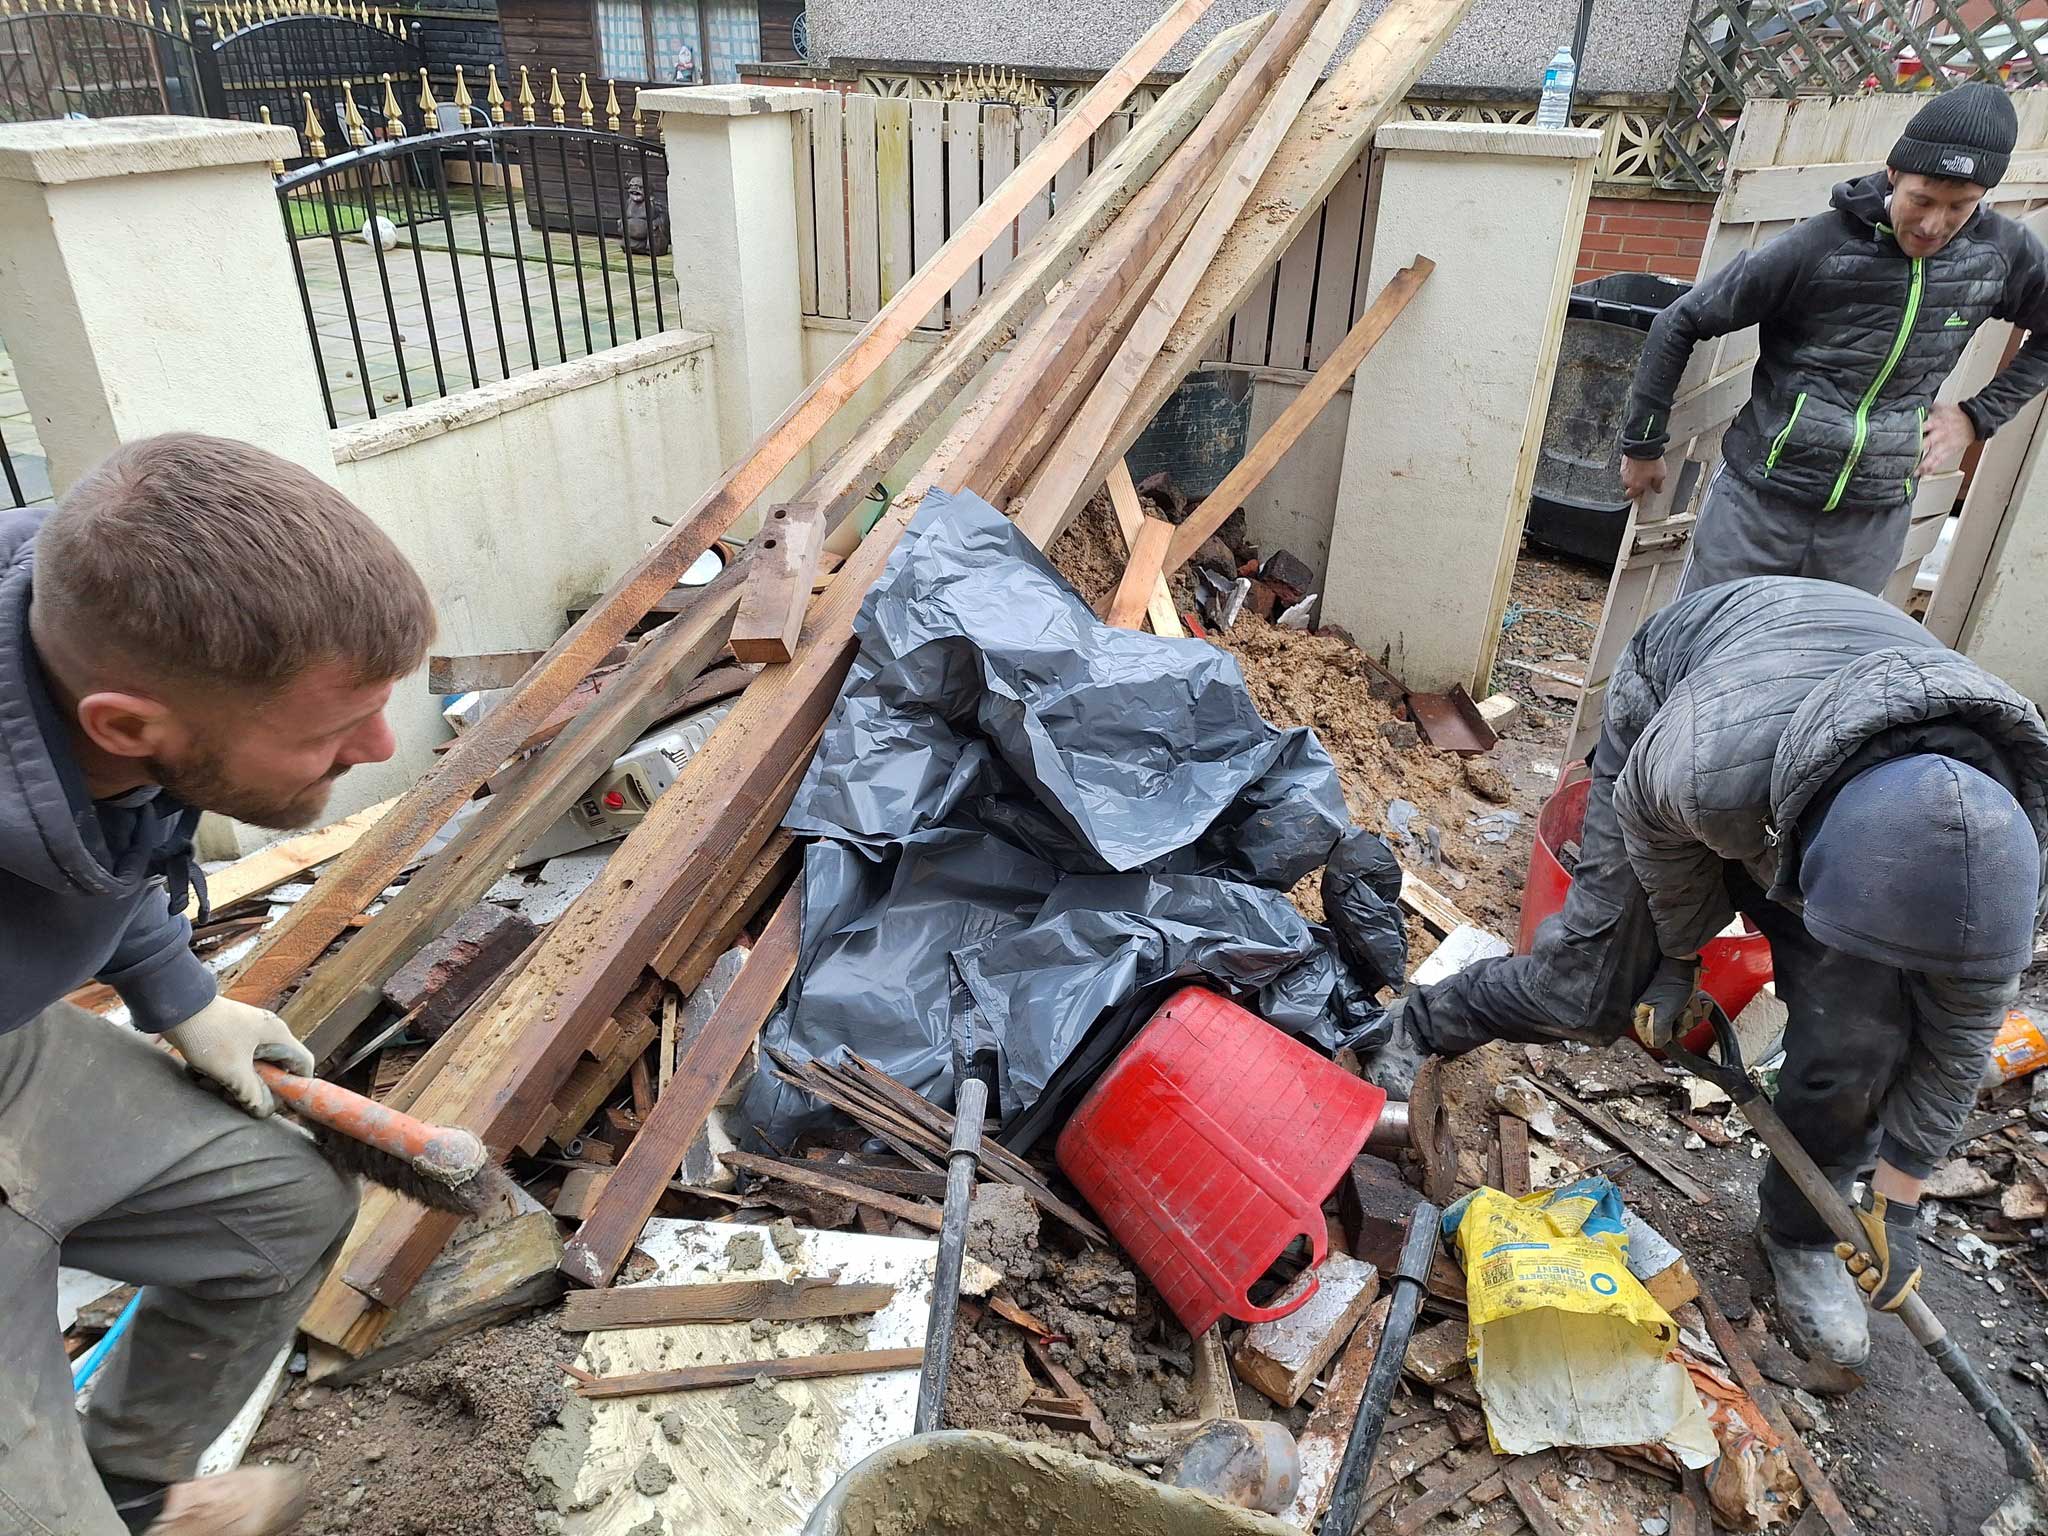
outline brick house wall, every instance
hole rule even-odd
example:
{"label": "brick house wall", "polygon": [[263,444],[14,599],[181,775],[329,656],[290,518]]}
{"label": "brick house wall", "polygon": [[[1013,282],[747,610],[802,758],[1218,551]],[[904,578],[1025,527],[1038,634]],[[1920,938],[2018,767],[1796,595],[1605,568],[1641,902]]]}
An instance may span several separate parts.
{"label": "brick house wall", "polygon": [[418,22],[424,61],[438,89],[444,81],[452,81],[455,68],[460,64],[478,105],[482,104],[486,68],[497,64],[509,95],[514,83],[504,81],[505,62],[497,0],[432,0],[432,5],[401,10],[403,18]]}
{"label": "brick house wall", "polygon": [[1714,206],[1714,199],[1678,200],[1596,196],[1591,199],[1581,241],[1575,280],[1580,281],[1621,272],[1649,272],[1690,281],[1696,276]]}

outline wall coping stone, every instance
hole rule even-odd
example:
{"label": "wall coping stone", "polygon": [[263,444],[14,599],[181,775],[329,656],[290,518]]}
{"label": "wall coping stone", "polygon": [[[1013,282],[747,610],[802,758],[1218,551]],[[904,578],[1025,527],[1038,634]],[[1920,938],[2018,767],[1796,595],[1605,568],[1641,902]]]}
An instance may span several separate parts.
{"label": "wall coping stone", "polygon": [[176,116],[135,116],[84,120],[50,120],[0,125],[0,179],[58,185],[132,175],[267,162],[298,155],[298,136],[288,127]]}

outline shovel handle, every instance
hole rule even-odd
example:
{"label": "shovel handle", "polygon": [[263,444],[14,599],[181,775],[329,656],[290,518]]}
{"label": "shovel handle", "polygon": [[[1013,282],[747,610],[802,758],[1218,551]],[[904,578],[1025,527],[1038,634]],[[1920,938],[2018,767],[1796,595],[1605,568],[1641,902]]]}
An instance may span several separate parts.
{"label": "shovel handle", "polygon": [[[1920,1344],[2001,1443],[2010,1475],[2048,1490],[2048,1463],[1921,1295],[1916,1290],[1909,1292],[1895,1311],[1913,1338]],[[1768,1100],[1759,1093],[1740,1107],[1777,1162],[1839,1240],[1861,1250],[1869,1239],[1851,1206],[1818,1167]]]}

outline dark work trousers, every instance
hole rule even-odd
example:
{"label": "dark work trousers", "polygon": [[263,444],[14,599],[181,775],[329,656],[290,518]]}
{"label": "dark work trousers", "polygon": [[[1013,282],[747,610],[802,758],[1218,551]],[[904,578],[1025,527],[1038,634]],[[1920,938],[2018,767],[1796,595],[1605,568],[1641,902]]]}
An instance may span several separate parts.
{"label": "dark work trousers", "polygon": [[[1594,757],[1581,858],[1563,909],[1540,926],[1530,955],[1484,959],[1439,983],[1419,989],[1405,1011],[1420,1044],[1439,1054],[1459,1055],[1493,1039],[1537,1043],[1571,1040],[1607,1044],[1630,1031],[1634,1004],[1658,967],[1660,954],[1646,897],[1626,857],[1612,805],[1613,781],[1625,755],[1605,731]],[[1731,901],[1770,941],[1776,992],[1789,1011],[1785,1058],[1774,1103],[1812,1157],[1841,1188],[1873,1165],[1880,1136],[1877,1112],[1905,1057],[1913,1027],[1906,972],[1832,951],[1808,935],[1798,914],[1769,901],[1738,863],[1724,864]],[[1764,1221],[1777,1241],[1796,1247],[1829,1247],[1833,1239],[1797,1189],[1772,1165],[1759,1192]]]}
{"label": "dark work trousers", "polygon": [[1438,1054],[1458,1055],[1493,1039],[1538,1043],[1569,1039],[1604,1045],[1629,1031],[1633,1005],[1656,970],[1660,955],[1647,899],[1628,860],[1612,805],[1614,784],[1628,751],[1605,727],[1591,761],[1592,776],[1578,862],[1563,908],[1539,926],[1531,955],[1483,959],[1439,983],[1417,990],[1404,1012],[1420,1043]]}
{"label": "dark work trousers", "polygon": [[[0,1459],[0,1536],[127,1536],[98,1473],[145,1483],[184,1481],[287,1342],[354,1217],[357,1192],[294,1127],[256,1119],[188,1080],[179,1063],[132,1030],[61,1002],[0,1039]],[[89,1409],[79,1415],[57,1324],[56,1290],[59,1261],[143,1287],[135,1320],[95,1377]]]}
{"label": "dark work trousers", "polygon": [[1880,594],[1898,566],[1910,521],[1911,501],[1874,512],[1839,508],[1824,513],[1812,505],[1753,487],[1723,466],[1714,473],[1699,511],[1681,577],[1679,597],[1716,585],[1755,576],[1782,575],[1833,581]]}

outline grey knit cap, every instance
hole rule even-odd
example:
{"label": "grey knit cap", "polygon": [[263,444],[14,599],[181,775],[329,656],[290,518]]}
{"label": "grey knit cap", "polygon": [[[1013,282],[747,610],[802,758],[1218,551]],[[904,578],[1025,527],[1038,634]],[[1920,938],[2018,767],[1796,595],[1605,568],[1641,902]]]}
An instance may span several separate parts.
{"label": "grey knit cap", "polygon": [[1938,94],[1915,114],[1894,146],[1886,163],[1894,170],[1971,182],[1990,189],[2004,177],[2017,135],[2017,116],[2007,92],[1988,83],[1972,82]]}

